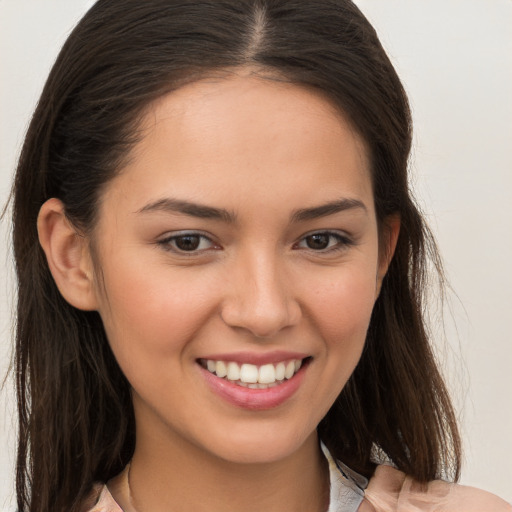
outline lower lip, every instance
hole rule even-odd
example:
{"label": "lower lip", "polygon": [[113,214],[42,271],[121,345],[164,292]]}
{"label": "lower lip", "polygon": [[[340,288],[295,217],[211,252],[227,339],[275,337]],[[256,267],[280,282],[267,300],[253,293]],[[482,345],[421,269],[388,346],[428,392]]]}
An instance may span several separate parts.
{"label": "lower lip", "polygon": [[250,410],[266,410],[278,407],[288,400],[299,388],[304,377],[308,364],[304,364],[296,374],[290,379],[284,381],[279,385],[263,389],[253,389],[240,386],[222,378],[218,377],[202,367],[198,365],[210,389],[225,400],[233,405]]}

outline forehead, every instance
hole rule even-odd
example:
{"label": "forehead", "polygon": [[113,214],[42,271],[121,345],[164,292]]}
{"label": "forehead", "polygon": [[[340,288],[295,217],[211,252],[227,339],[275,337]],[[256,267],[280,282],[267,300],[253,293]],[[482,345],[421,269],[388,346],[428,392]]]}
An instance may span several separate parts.
{"label": "forehead", "polygon": [[120,174],[125,186],[135,188],[139,196],[155,194],[155,188],[161,187],[162,194],[184,193],[190,199],[216,198],[216,192],[225,198],[227,189],[236,196],[256,196],[259,191],[261,201],[272,201],[272,191],[295,192],[297,201],[304,201],[304,195],[326,195],[334,186],[340,190],[333,195],[344,195],[347,188],[351,195],[368,195],[371,190],[367,152],[362,140],[336,107],[323,95],[305,87],[249,74],[233,74],[226,77],[205,79],[187,85],[161,98],[149,107],[140,126],[140,140],[132,149],[130,161]]}
{"label": "forehead", "polygon": [[292,83],[276,76],[254,72],[243,68],[238,72],[232,72],[199,80],[185,85],[153,102],[149,107],[141,123],[142,135],[147,134],[156,128],[157,123],[171,116],[177,122],[182,122],[180,129],[187,128],[186,120],[194,130],[224,121],[224,129],[228,124],[233,128],[234,134],[245,133],[253,126],[258,127],[257,122],[262,120],[270,131],[279,122],[278,130],[282,128],[283,123],[287,125],[288,130],[293,132],[295,127],[300,130],[301,124],[296,121],[306,119],[323,125],[330,130],[336,125],[350,130],[359,143],[363,142],[336,104],[324,92],[311,87]]}

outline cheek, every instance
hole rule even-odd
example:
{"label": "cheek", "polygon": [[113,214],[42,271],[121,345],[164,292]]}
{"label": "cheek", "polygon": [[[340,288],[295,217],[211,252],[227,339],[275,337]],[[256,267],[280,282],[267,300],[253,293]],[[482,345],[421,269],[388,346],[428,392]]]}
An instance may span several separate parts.
{"label": "cheek", "polygon": [[358,364],[365,344],[367,332],[375,299],[376,287],[376,280],[372,273],[362,270],[354,270],[346,273],[341,273],[316,291],[317,298],[311,306],[311,317],[315,319],[314,327],[323,340],[325,350],[320,356],[323,378],[319,382],[317,390],[318,394],[325,396],[324,407],[325,414],[342,390]]}
{"label": "cheek", "polygon": [[317,283],[309,308],[312,312],[312,317],[316,319],[316,327],[321,333],[325,341],[332,345],[344,345],[357,344],[363,346],[376,295],[376,280],[374,273],[365,268],[341,270],[322,283]]}
{"label": "cheek", "polygon": [[132,261],[117,258],[115,264],[104,269],[104,288],[108,291],[103,296],[101,314],[109,341],[121,365],[123,358],[128,363],[139,358],[160,357],[186,351],[188,342],[193,336],[214,307],[207,279],[199,280],[193,273],[177,272],[171,267],[161,269],[156,273],[148,266],[137,267]]}

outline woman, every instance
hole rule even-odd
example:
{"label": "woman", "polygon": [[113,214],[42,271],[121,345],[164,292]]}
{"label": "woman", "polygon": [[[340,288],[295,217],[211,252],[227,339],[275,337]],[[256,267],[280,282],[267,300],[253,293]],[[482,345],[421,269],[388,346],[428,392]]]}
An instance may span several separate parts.
{"label": "woman", "polygon": [[459,436],[447,393],[434,363],[422,317],[421,297],[427,255],[437,264],[435,247],[407,190],[407,161],[411,138],[409,109],[403,89],[371,26],[351,2],[237,2],[98,1],[70,36],[52,71],[27,135],[16,177],[14,204],[14,244],[19,282],[17,369],[20,428],[18,460],[18,505],[20,510],[212,510],[409,510],[423,500],[423,510],[510,509],[488,494],[434,481],[459,475]]}

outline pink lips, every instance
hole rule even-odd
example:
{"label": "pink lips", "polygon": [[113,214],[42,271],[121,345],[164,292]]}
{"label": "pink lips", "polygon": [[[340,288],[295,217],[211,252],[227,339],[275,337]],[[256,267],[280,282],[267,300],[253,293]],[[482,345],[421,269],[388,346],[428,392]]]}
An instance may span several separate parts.
{"label": "pink lips", "polygon": [[[208,385],[212,391],[231,404],[246,409],[255,411],[276,408],[285,402],[297,391],[300,386],[308,366],[307,361],[293,377],[276,386],[265,389],[253,389],[240,386],[223,378],[218,377],[198,364],[200,370]],[[285,352],[264,355],[246,354],[239,353],[235,354],[218,354],[207,359],[230,361],[240,363],[244,362],[259,365],[274,363],[285,360],[298,359],[304,359],[307,355],[295,353]]]}

